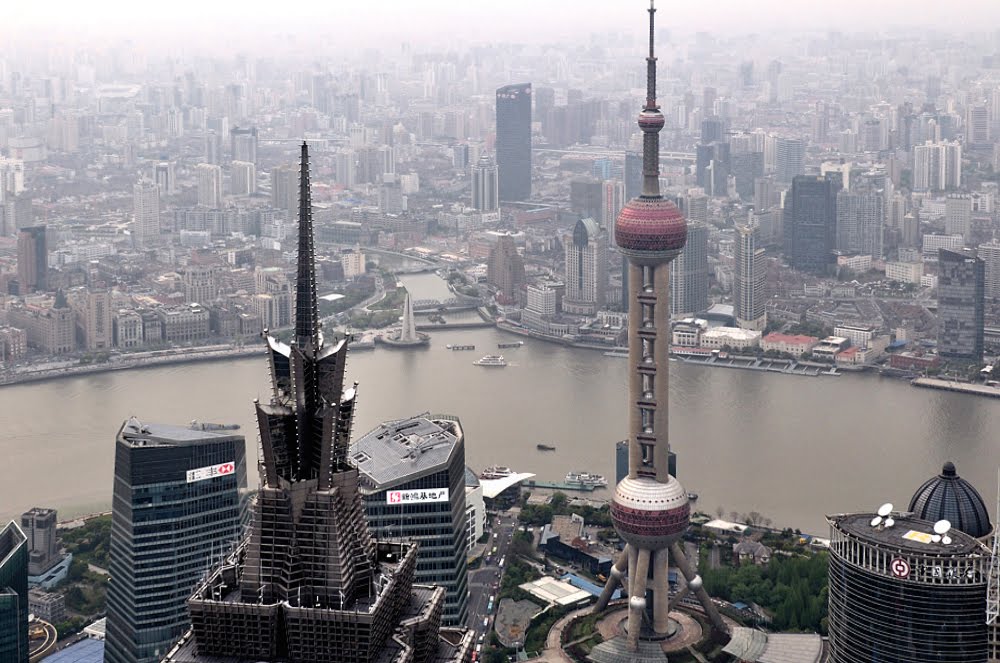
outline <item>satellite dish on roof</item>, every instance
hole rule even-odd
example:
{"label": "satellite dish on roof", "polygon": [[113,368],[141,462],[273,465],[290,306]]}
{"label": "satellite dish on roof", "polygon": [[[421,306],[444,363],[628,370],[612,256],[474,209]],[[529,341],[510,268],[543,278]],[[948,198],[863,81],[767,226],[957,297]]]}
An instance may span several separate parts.
{"label": "satellite dish on roof", "polygon": [[894,519],[890,516],[885,518],[884,524],[886,528],[888,528],[893,527],[895,523]]}
{"label": "satellite dish on roof", "polygon": [[943,519],[936,522],[933,527],[935,534],[943,535],[948,532],[951,528],[951,522],[945,519]]}
{"label": "satellite dish on roof", "polygon": [[878,508],[877,514],[882,517],[888,516],[892,512],[893,508],[893,503],[886,503]]}
{"label": "satellite dish on roof", "polygon": [[932,542],[936,543],[940,542],[942,538],[941,535],[936,534],[931,536],[931,538]]}
{"label": "satellite dish on roof", "polygon": [[871,527],[875,527],[881,524],[883,520],[881,516],[874,516],[870,522]]}
{"label": "satellite dish on roof", "polygon": [[942,538],[941,542],[946,545],[952,544],[952,540],[950,536],[944,535]]}

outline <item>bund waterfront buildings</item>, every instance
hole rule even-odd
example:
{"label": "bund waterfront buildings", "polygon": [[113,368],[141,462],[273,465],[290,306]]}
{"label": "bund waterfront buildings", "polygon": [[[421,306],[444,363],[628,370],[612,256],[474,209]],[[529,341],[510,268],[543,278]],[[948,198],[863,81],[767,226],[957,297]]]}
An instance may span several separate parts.
{"label": "bund waterfront buildings", "polygon": [[976,256],[974,251],[939,249],[938,307],[939,320],[938,351],[941,356],[981,361],[984,349],[984,317],[985,275],[984,261]]}
{"label": "bund waterfront buildings", "polygon": [[414,582],[446,588],[443,624],[463,625],[468,615],[467,555],[468,551],[465,492],[466,478],[464,433],[459,419],[440,415],[421,415],[416,417],[383,423],[350,446],[349,462],[360,470],[361,491],[369,527],[375,537],[381,540],[398,539],[413,541],[419,544]]}
{"label": "bund waterfront buildings", "polygon": [[410,663],[467,661],[471,655],[472,633],[440,629],[446,594],[445,588],[414,584],[417,561],[417,544],[374,540],[365,521],[360,472],[347,459],[357,385],[344,389],[347,338],[328,343],[320,329],[307,145],[301,145],[300,195],[295,330],[290,346],[267,336],[272,392],[270,403],[255,403],[261,439],[261,486],[255,501],[251,529],[240,545],[209,573],[188,601],[192,627],[164,660],[168,663],[249,663],[286,661],[290,663],[370,663],[383,660]]}
{"label": "bund waterfront buildings", "polygon": [[108,592],[108,614],[105,659],[106,663],[158,663],[189,626],[186,600],[211,564],[227,555],[241,536],[247,482],[244,436],[225,430],[202,430],[210,426],[185,427],[145,423],[133,418],[124,423],[116,439],[110,570],[113,579]]}
{"label": "bund waterfront buildings", "polygon": [[13,520],[0,533],[0,661],[7,663],[27,663],[29,659],[28,626],[28,544],[24,534]]}
{"label": "bund waterfront buildings", "polygon": [[687,490],[669,472],[668,408],[670,263],[682,251],[688,233],[685,219],[674,204],[659,193],[659,132],[666,123],[656,100],[656,59],[654,53],[654,7],[649,7],[649,51],[647,59],[647,97],[638,121],[643,134],[643,193],[624,207],[615,224],[616,244],[628,260],[628,292],[629,402],[628,475],[617,484],[610,506],[614,527],[627,546],[616,559],[594,611],[604,610],[618,585],[624,587],[629,600],[626,636],[606,640],[592,650],[589,659],[598,663],[624,661],[663,660],[663,652],[658,642],[677,634],[679,626],[668,615],[678,599],[670,601],[668,576],[671,556],[711,621],[716,637],[728,640],[728,630],[678,542],[689,526],[690,506]]}
{"label": "bund waterfront buildings", "polygon": [[608,283],[607,235],[591,217],[577,221],[571,235],[564,237],[565,255],[566,290],[563,300],[563,310],[568,313],[587,315],[594,315],[605,306]]}
{"label": "bund waterfront buildings", "polygon": [[18,233],[17,250],[17,268],[19,292],[23,295],[38,291],[46,291],[48,287],[48,253],[45,225],[22,228]]}
{"label": "bund waterfront buildings", "polygon": [[497,136],[496,140],[497,162],[499,170],[499,197],[501,201],[524,201],[530,198],[532,190],[531,124],[532,120],[532,88],[530,83],[503,86],[496,91],[496,114]]}

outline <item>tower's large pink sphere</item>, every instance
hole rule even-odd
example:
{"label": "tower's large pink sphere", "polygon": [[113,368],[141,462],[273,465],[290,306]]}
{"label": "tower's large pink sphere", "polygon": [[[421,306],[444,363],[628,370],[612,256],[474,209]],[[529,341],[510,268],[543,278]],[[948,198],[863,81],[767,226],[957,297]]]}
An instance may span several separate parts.
{"label": "tower's large pink sphere", "polygon": [[628,202],[618,216],[615,226],[615,242],[623,254],[640,262],[668,262],[678,255],[686,243],[687,227],[686,219],[673,202],[662,197],[648,198],[640,196]]}

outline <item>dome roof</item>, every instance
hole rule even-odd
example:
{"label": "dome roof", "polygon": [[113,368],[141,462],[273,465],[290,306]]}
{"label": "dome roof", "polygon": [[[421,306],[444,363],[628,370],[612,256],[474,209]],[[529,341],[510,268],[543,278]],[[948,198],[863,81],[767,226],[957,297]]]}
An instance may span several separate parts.
{"label": "dome roof", "polygon": [[975,538],[981,538],[991,533],[992,527],[984,500],[975,488],[967,481],[958,476],[954,464],[946,461],[940,474],[926,481],[916,492],[910,502],[909,509],[916,517],[932,522],[944,519],[948,520],[953,527]]}
{"label": "dome roof", "polygon": [[687,233],[687,224],[683,215],[673,202],[661,197],[638,197],[628,202],[619,214],[615,226],[615,242],[622,252],[631,257],[671,259],[676,256],[685,245]]}

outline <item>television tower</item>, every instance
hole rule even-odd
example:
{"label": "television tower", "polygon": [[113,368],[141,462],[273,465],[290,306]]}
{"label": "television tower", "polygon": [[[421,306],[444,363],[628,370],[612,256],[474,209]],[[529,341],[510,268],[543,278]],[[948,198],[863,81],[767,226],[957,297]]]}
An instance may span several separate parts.
{"label": "television tower", "polygon": [[[659,647],[640,648],[640,641],[666,640],[676,632],[677,625],[668,614],[689,591],[695,593],[719,636],[728,636],[727,629],[678,543],[689,524],[690,508],[688,494],[679,481],[668,473],[668,380],[670,324],[669,290],[669,263],[678,256],[686,243],[687,222],[674,203],[662,196],[659,189],[659,133],[665,122],[656,100],[656,58],[654,52],[654,0],[649,1],[649,52],[647,58],[647,99],[637,121],[643,133],[643,186],[641,195],[626,203],[615,223],[616,244],[628,262],[629,412],[629,473],[616,487],[611,506],[611,514],[616,531],[627,544],[613,567],[594,610],[603,611],[619,583],[625,588],[628,598],[627,638],[623,644],[617,638],[599,646],[591,654],[592,660],[601,660],[624,645],[636,660],[635,653],[662,652]],[[668,574],[671,553],[676,566],[688,581],[685,588],[670,601]]]}

